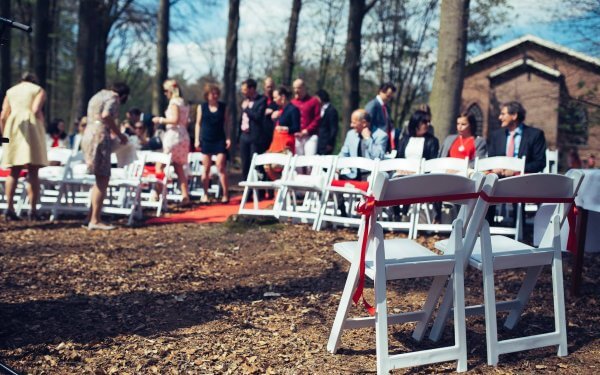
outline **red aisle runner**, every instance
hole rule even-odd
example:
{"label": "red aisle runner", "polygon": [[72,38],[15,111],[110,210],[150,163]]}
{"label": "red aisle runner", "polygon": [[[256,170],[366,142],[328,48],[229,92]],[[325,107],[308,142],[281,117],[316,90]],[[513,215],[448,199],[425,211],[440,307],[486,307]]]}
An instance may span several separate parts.
{"label": "red aisle runner", "polygon": [[[217,202],[206,205],[202,205],[184,212],[171,214],[167,214],[161,217],[154,217],[146,221],[147,224],[162,224],[185,223],[218,223],[225,222],[229,216],[237,214],[242,196],[233,196],[228,204],[224,204]],[[267,200],[259,202],[259,207],[266,208],[275,202],[272,200]],[[250,207],[254,203],[250,202],[245,206]]]}

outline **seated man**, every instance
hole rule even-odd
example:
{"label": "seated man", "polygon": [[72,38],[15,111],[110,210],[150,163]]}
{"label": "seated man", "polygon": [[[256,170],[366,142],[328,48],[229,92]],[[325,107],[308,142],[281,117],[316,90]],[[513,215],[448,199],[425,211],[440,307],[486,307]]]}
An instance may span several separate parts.
{"label": "seated man", "polygon": [[[347,133],[345,140],[339,155],[341,157],[363,157],[371,159],[383,159],[388,141],[388,136],[385,131],[380,128],[371,129],[371,116],[363,109],[358,109],[353,112],[351,118],[351,128]],[[364,180],[367,176],[361,174],[359,169],[352,168],[345,174],[338,176],[343,180]],[[340,198],[337,203],[342,216],[347,216],[344,201]]]}
{"label": "seated man", "polygon": [[[502,105],[499,119],[501,122],[501,128],[491,133],[488,142],[488,157],[498,156],[525,157],[525,173],[533,173],[542,172],[546,164],[546,141],[543,131],[526,125],[523,122],[525,118],[526,112],[520,103],[514,101]],[[514,171],[504,170],[494,170],[493,172],[502,177],[508,177],[513,175]]]}
{"label": "seated man", "polygon": [[[344,143],[339,154],[341,157],[360,156],[371,159],[383,159],[385,153],[388,140],[388,136],[385,131],[379,128],[371,129],[371,116],[363,109],[357,109],[352,113],[351,120],[351,128],[347,133]],[[348,174],[344,175],[345,179],[361,180],[359,171],[352,169]]]}

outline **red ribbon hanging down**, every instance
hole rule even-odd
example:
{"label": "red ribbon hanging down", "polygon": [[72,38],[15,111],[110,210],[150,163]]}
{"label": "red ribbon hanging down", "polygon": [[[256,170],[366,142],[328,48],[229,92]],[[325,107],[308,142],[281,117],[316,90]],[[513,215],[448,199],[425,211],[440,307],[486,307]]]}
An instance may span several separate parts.
{"label": "red ribbon hanging down", "polygon": [[[433,196],[392,200],[378,201],[372,196],[367,196],[365,201],[359,203],[356,208],[357,213],[366,216],[367,220],[364,227],[363,237],[361,247],[358,284],[352,298],[356,305],[362,297],[363,305],[371,316],[375,316],[375,308],[366,301],[364,297],[365,267],[366,252],[371,222],[370,217],[376,207],[384,207],[422,203],[429,203],[441,201],[455,201],[480,198],[489,203],[572,203],[572,208],[567,217],[570,226],[569,237],[569,243],[576,243],[575,227],[574,198],[546,198],[524,197],[492,197],[482,191],[478,193],[467,193],[438,196]],[[570,249],[569,244],[566,248]]]}
{"label": "red ribbon hanging down", "polygon": [[367,219],[364,228],[363,237],[361,245],[361,250],[359,268],[359,278],[357,287],[352,297],[355,304],[357,305],[362,296],[363,305],[371,316],[375,316],[375,308],[366,301],[363,294],[365,278],[365,264],[367,244],[370,230],[370,217],[376,207],[385,207],[403,205],[407,205],[419,203],[429,203],[441,201],[456,201],[470,199],[474,199],[479,197],[479,193],[463,193],[461,194],[456,194],[440,196],[433,196],[412,198],[392,200],[377,201],[373,196],[367,196],[365,201],[359,203],[356,208],[357,213],[364,215]]}

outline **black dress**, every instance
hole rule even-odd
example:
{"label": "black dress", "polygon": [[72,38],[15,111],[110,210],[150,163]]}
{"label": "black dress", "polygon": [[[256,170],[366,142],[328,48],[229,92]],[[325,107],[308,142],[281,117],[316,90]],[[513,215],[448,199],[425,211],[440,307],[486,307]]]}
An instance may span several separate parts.
{"label": "black dress", "polygon": [[217,111],[213,112],[210,111],[208,103],[203,103],[202,106],[201,135],[200,133],[201,149],[201,153],[212,155],[222,153],[226,153],[225,116],[225,103],[219,102],[218,103]]}

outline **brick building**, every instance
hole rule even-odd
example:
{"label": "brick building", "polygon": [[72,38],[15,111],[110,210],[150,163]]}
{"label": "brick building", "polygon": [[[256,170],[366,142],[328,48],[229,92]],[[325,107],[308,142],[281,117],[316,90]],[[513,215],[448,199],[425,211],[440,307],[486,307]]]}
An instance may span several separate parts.
{"label": "brick building", "polygon": [[561,165],[565,167],[566,151],[576,145],[583,160],[590,154],[600,155],[600,60],[533,36],[527,35],[491,50],[470,60],[467,66],[462,97],[462,108],[475,115],[479,123],[479,132],[485,137],[500,126],[498,118],[501,103],[514,100],[521,102],[527,111],[525,123],[544,130],[548,147],[561,150]]}

